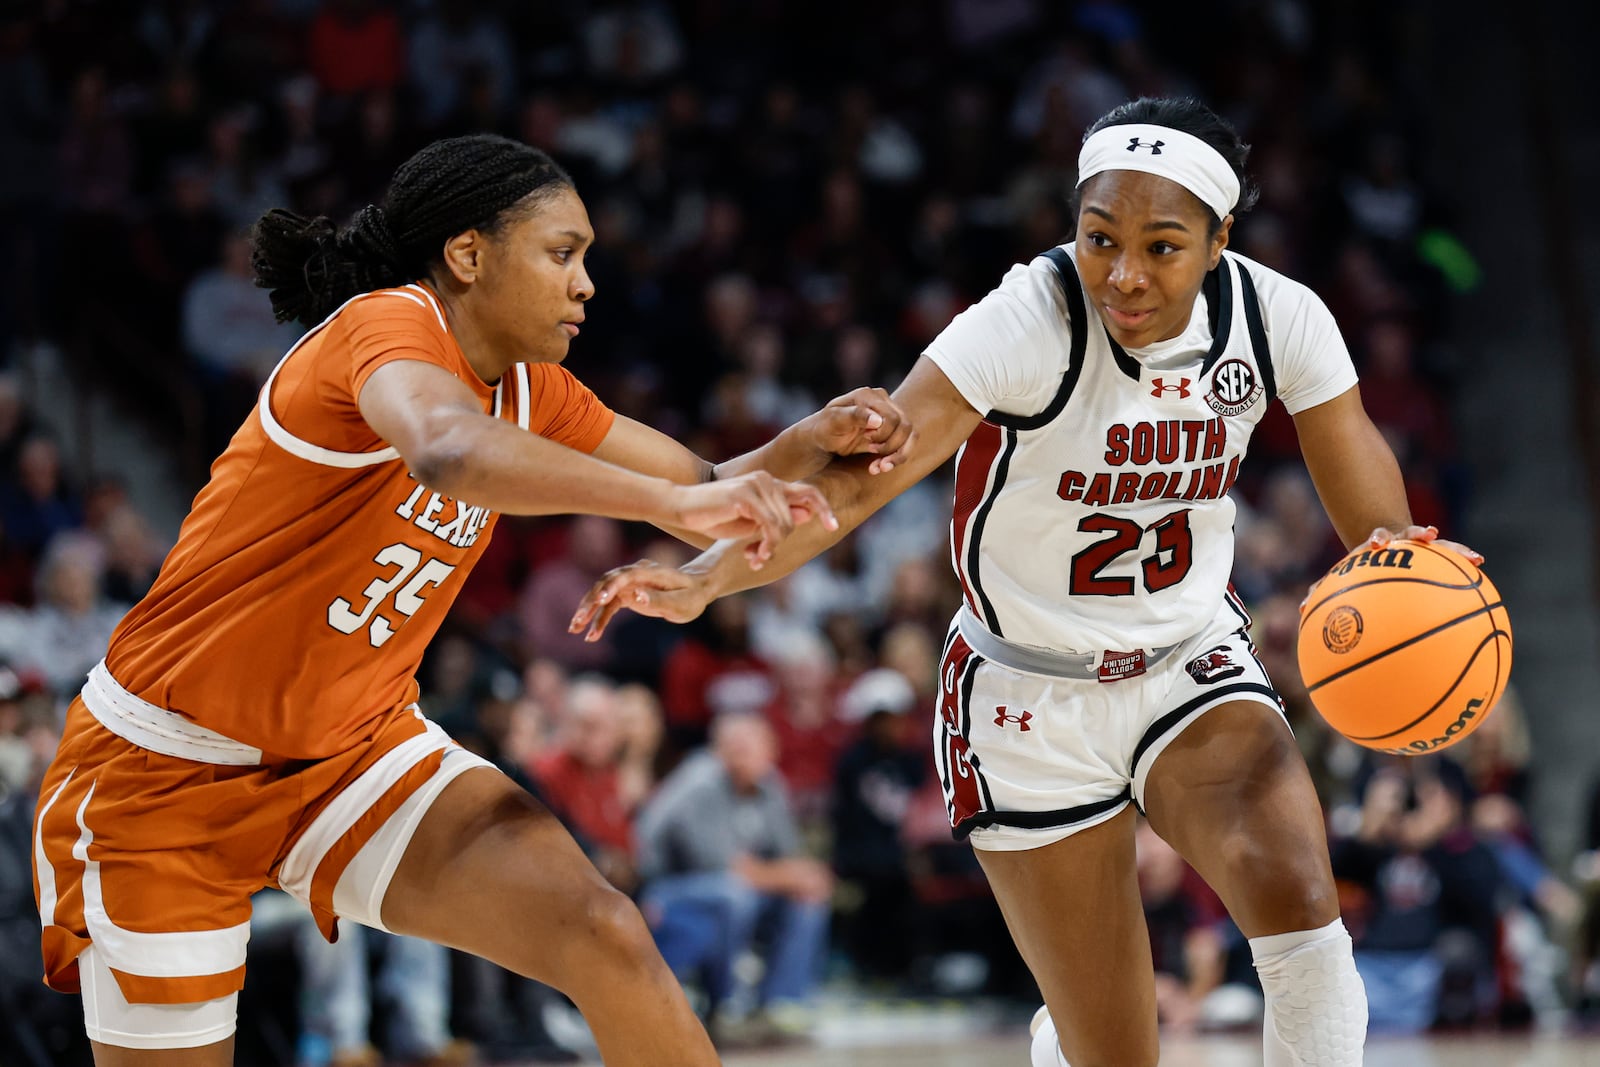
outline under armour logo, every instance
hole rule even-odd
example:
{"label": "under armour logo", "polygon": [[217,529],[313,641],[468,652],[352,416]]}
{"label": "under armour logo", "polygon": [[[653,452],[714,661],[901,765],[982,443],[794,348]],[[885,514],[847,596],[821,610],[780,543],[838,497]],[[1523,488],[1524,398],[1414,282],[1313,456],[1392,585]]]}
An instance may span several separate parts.
{"label": "under armour logo", "polygon": [[1130,138],[1130,143],[1126,151],[1133,152],[1141,148],[1145,148],[1149,149],[1151,155],[1161,155],[1161,149],[1164,145],[1164,141],[1158,140],[1151,142],[1143,142],[1136,136]]}
{"label": "under armour logo", "polygon": [[1007,706],[1001,705],[996,708],[997,713],[994,721],[996,726],[1003,728],[1008,723],[1014,723],[1019,725],[1020,731],[1027,732],[1031,729],[1029,722],[1033,716],[1030,711],[1024,710],[1019,714],[1009,714]]}
{"label": "under armour logo", "polygon": [[1166,384],[1162,377],[1152,379],[1151,395],[1160,398],[1170,392],[1176,392],[1181,399],[1189,399],[1191,379],[1187,378],[1180,378],[1178,384]]}

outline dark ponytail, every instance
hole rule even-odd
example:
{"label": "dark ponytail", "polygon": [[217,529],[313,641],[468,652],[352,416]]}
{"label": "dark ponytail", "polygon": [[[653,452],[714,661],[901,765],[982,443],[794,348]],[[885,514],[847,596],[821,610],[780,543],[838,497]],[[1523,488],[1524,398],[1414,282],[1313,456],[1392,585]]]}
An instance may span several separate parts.
{"label": "dark ponytail", "polygon": [[252,264],[257,285],[268,290],[277,321],[315,326],[353,296],[376,289],[405,284],[425,276],[446,240],[471,228],[494,234],[508,222],[534,209],[543,198],[572,185],[571,178],[545,152],[496,135],[481,134],[433,142],[398,168],[381,206],[367,205],[342,229],[325,217],[307,218],[279,208],[265,213],[251,230]]}

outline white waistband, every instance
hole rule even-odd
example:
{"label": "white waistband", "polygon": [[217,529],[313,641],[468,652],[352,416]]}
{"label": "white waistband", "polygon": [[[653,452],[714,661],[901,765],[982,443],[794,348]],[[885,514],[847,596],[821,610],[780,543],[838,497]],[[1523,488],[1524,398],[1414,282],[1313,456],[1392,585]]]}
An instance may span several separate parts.
{"label": "white waistband", "polygon": [[262,751],[193,723],[179,714],[149,703],[124,689],[111,675],[103,660],[91,670],[81,694],[85,704],[97,720],[109,731],[138,746],[171,757],[218,765],[251,766],[261,764]]}
{"label": "white waistband", "polygon": [[[1079,680],[1093,680],[1099,678],[1099,669],[1106,652],[1066,652],[1021,645],[994,635],[964,603],[958,613],[957,625],[961,635],[971,649],[984,658],[1014,671],[1046,677]],[[1179,644],[1145,650],[1126,650],[1129,653],[1143,651],[1145,669],[1152,668],[1166,658]]]}

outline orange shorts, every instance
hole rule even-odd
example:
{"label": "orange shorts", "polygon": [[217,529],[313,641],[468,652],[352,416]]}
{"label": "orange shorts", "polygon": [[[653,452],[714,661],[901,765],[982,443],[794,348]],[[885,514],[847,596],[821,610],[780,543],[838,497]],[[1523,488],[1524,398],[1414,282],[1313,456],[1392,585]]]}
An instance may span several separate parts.
{"label": "orange shorts", "polygon": [[370,916],[338,912],[371,924],[405,841],[431,799],[454,774],[437,774],[448,753],[452,772],[480,764],[410,705],[383,715],[363,742],[338,756],[311,762],[247,762],[255,751],[200,729],[121,690],[101,665],[70,707],[61,745],[43,783],[34,828],[35,891],[42,922],[46,982],[63,993],[79,990],[77,957],[92,941],[130,1003],[185,1004],[228,996],[242,988],[253,892],[275,883],[307,903],[330,941],[335,933],[334,887],[353,859],[404,804],[406,829],[380,861],[382,884],[370,890]]}

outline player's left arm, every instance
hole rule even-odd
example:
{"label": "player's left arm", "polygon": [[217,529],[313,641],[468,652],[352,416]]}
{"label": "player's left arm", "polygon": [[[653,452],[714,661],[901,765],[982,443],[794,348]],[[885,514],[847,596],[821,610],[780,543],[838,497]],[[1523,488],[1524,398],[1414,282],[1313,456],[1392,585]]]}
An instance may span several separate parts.
{"label": "player's left arm", "polygon": [[[722,463],[712,464],[670,436],[620,413],[593,455],[616,465],[683,484],[692,484],[764,470],[783,480],[797,480],[820,472],[834,456],[868,453],[876,456],[867,467],[873,475],[890,471],[907,456],[915,440],[914,426],[884,390],[862,387],[834,399],[829,404],[784,430],[761,447]],[[698,548],[708,548],[712,540],[680,530],[667,531]]]}
{"label": "player's left arm", "polygon": [[1383,435],[1364,410],[1357,385],[1334,398],[1293,415],[1304,461],[1323,505],[1342,542],[1351,549],[1364,542],[1377,546],[1395,539],[1435,541],[1477,563],[1483,562],[1480,553],[1454,542],[1439,540],[1437,528],[1413,523],[1398,462]]}

